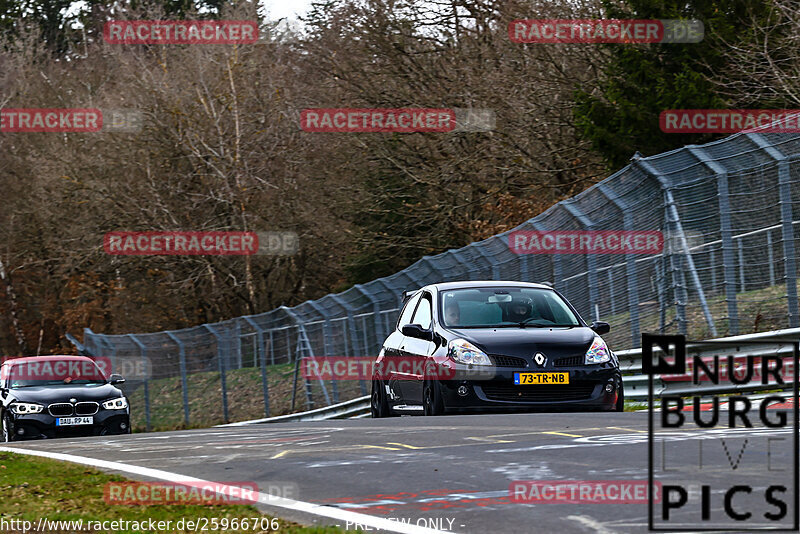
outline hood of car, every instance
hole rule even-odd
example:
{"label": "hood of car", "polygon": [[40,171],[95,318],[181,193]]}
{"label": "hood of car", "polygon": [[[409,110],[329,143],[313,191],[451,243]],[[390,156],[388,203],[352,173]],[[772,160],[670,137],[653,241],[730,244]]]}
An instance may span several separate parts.
{"label": "hood of car", "polygon": [[46,404],[58,402],[68,402],[74,398],[76,402],[89,401],[101,401],[121,396],[121,390],[110,384],[83,384],[81,385],[66,385],[42,386],[18,388],[10,390],[11,395],[19,401]]}
{"label": "hood of car", "polygon": [[472,343],[489,354],[513,356],[523,358],[530,361],[537,352],[543,353],[550,361],[560,357],[584,355],[589,348],[596,335],[589,327],[568,327],[546,328],[527,327],[523,328],[510,327],[503,328],[459,329],[452,330],[456,335]]}

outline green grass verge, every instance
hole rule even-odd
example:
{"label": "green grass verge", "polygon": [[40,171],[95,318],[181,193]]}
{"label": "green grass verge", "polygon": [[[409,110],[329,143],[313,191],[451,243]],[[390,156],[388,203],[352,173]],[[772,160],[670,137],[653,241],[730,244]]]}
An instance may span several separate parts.
{"label": "green grass verge", "polygon": [[[182,519],[215,518],[240,519],[249,518],[251,526],[254,518],[266,517],[253,506],[238,505],[203,506],[199,505],[164,505],[148,506],[114,505],[106,503],[103,498],[103,489],[108,482],[123,482],[128,480],[123,477],[108,474],[80,465],[10,453],[0,452],[0,492],[2,496],[0,518],[8,524],[11,520],[29,520],[35,525],[40,519],[73,521],[81,519],[85,522],[122,520],[131,521],[171,521],[173,526],[168,532],[193,532],[197,530],[180,530],[173,527]],[[304,527],[278,518],[278,530],[226,529],[225,533],[254,532],[279,532],[289,534],[337,534],[345,531],[335,527]],[[119,530],[98,530],[95,532],[155,532],[147,529],[123,529]],[[223,530],[209,530],[209,532],[220,532]]]}
{"label": "green grass verge", "polygon": [[[785,285],[776,285],[760,289],[738,292],[736,296],[739,327],[739,334],[748,334],[789,328]],[[712,336],[702,308],[693,287],[690,286],[686,312],[687,338],[692,340],[707,339]],[[612,332],[604,337],[613,348],[620,350],[631,346],[630,331],[630,315],[628,311],[600,318],[612,325]],[[721,293],[705,292],[706,301],[717,331],[717,338],[731,335],[728,317],[728,308],[725,295]],[[640,304],[640,332],[659,332],[660,324],[660,314],[657,302]],[[676,309],[674,303],[669,303],[665,311],[665,333],[677,333]],[[627,307],[627,302],[619,302],[618,307]]]}
{"label": "green grass verge", "polygon": [[[159,431],[192,428],[203,428],[224,423],[222,404],[222,390],[219,372],[200,372],[187,376],[187,383],[190,425],[184,425],[182,382],[179,376],[149,381],[151,430]],[[226,376],[229,422],[265,418],[261,369],[257,368],[244,368],[227,371]],[[297,378],[295,409],[292,411],[292,399],[294,363],[267,366],[267,377],[271,417],[307,410],[303,378]],[[131,405],[132,427],[135,432],[145,431],[146,425],[144,388],[140,386],[127,394]],[[362,395],[358,381],[338,381],[337,385],[340,403]],[[318,382],[312,382],[312,392],[316,407],[326,406],[325,398]],[[333,398],[331,382],[326,382],[329,396]]]}

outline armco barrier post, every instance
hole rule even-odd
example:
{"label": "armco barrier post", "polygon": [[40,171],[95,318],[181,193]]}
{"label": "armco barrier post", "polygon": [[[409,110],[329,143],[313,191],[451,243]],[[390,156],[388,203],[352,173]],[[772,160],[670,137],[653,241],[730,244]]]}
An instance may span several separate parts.
{"label": "armco barrier post", "polygon": [[778,163],[779,202],[784,260],[784,272],[787,295],[787,308],[790,328],[800,326],[800,311],[798,307],[797,280],[797,268],[793,227],[793,216],[791,190],[791,179],[789,162],[785,154],[767,142],[765,138],[759,133],[750,133],[745,135]]}
{"label": "armco barrier post", "polygon": [[216,329],[209,324],[201,325],[212,334],[216,340],[217,350],[218,368],[220,376],[222,395],[223,418],[225,423],[229,423],[227,389],[226,373],[225,352],[226,354],[225,346],[226,342],[230,346],[230,332],[224,338]]}
{"label": "armco barrier post", "polygon": [[179,356],[182,390],[184,417],[184,421],[187,427],[190,423],[188,395],[187,377],[186,356],[184,343],[175,335],[173,331],[166,331],[165,333],[176,343],[179,349]]}
{"label": "armco barrier post", "polygon": [[[269,402],[268,383],[266,369],[266,349],[264,345],[264,331],[254,320],[251,316],[244,316],[243,318],[257,331],[257,345],[256,352],[259,357],[259,362],[261,373],[262,387],[265,417],[269,417]],[[271,332],[270,333],[270,340],[272,339]],[[274,363],[274,355],[273,357],[273,365]]]}
{"label": "armco barrier post", "polygon": [[151,426],[150,398],[149,393],[149,374],[151,370],[149,364],[147,357],[147,347],[133,334],[128,334],[128,336],[139,348],[145,374],[143,382],[144,394],[146,431],[150,432]]}

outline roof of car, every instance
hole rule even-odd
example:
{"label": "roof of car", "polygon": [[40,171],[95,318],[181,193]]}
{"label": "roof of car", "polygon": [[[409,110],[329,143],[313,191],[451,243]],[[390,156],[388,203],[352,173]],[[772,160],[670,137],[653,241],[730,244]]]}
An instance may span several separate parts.
{"label": "roof of car", "polygon": [[45,356],[21,357],[6,357],[1,360],[3,364],[8,362],[15,363],[37,361],[84,361],[88,360],[92,362],[91,358],[75,355],[47,355]]}
{"label": "roof of car", "polygon": [[499,287],[524,287],[531,288],[552,289],[552,287],[544,284],[515,281],[500,281],[488,280],[486,281],[459,281],[431,284],[424,287],[433,287],[440,291],[461,288]]}

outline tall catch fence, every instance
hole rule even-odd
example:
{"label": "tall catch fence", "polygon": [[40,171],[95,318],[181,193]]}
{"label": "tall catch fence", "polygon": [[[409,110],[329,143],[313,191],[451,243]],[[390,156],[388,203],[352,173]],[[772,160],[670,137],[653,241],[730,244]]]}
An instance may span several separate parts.
{"label": "tall catch fence", "polygon": [[110,358],[116,371],[128,372],[135,424],[140,427],[198,425],[287,413],[293,404],[314,408],[367,394],[368,383],[305,381],[297,375],[296,361],[305,356],[376,356],[386,335],[395,327],[402,291],[432,283],[457,280],[515,280],[550,283],[568,298],[587,321],[602,319],[613,325],[606,339],[615,350],[637,348],[643,332],[684,334],[693,339],[742,334],[800,326],[797,289],[797,244],[800,226],[800,134],[742,133],[708,145],[686,147],[651,157],[635,156],[627,167],[576,196],[558,203],[513,230],[660,230],[666,237],[661,254],[515,254],[509,247],[509,232],[437,255],[425,257],[398,273],[299,305],[180,330],[144,334],[104,335],[84,329],[85,352]]}

